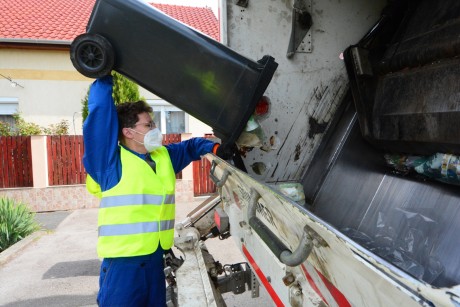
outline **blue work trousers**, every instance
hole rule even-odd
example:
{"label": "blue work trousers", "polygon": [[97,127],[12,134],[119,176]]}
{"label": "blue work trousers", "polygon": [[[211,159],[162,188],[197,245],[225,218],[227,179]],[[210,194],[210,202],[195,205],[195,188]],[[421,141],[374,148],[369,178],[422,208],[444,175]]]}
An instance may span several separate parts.
{"label": "blue work trousers", "polygon": [[166,291],[163,256],[164,252],[160,246],[155,253],[149,255],[141,256],[117,258],[105,258],[102,263],[101,267],[99,283],[100,288],[98,293],[97,302],[99,306],[105,307],[124,306],[122,307],[133,306],[139,307],[144,306],[166,306]]}

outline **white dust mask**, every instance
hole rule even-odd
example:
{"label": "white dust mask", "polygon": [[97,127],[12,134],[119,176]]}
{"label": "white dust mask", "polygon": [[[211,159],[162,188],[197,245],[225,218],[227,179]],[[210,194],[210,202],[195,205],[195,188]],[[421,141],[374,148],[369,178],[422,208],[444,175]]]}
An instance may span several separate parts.
{"label": "white dust mask", "polygon": [[161,147],[162,145],[163,136],[161,132],[158,128],[154,128],[148,132],[144,135],[144,145],[148,152],[151,152]]}
{"label": "white dust mask", "polygon": [[143,135],[144,135],[144,141],[143,143],[138,141],[134,139],[133,140],[138,143],[144,145],[148,152],[152,152],[157,149],[161,147],[162,145],[163,136],[160,130],[157,128],[150,130],[146,133],[145,134],[130,128],[129,129],[136,133]]}

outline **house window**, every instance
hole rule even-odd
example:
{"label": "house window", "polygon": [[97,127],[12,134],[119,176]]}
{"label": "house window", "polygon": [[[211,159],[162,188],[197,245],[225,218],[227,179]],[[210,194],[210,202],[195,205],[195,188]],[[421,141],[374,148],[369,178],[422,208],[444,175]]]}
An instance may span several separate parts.
{"label": "house window", "polygon": [[185,112],[176,107],[171,105],[163,100],[147,100],[147,103],[152,107],[154,115],[154,121],[157,127],[161,130],[163,134],[182,133],[188,132],[188,118]]}
{"label": "house window", "polygon": [[14,114],[18,113],[18,98],[6,97],[0,97],[0,121],[7,123],[14,127],[15,122],[13,117],[13,113]]}

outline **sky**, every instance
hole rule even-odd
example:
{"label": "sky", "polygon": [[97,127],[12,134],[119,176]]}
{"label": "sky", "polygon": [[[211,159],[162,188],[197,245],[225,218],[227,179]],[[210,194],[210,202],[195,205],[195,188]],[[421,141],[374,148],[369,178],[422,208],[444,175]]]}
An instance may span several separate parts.
{"label": "sky", "polygon": [[187,6],[206,7],[210,7],[213,11],[217,18],[218,14],[218,4],[219,0],[142,0],[142,1],[150,3],[159,3],[175,5]]}

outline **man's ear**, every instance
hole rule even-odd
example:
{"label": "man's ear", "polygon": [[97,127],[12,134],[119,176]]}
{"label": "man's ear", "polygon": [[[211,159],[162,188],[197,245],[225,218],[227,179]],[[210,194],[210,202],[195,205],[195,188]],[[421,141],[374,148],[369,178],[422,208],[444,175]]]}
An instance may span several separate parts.
{"label": "man's ear", "polygon": [[135,136],[132,134],[134,134],[131,130],[131,129],[124,127],[126,128],[122,128],[122,133],[125,138],[131,139]]}

